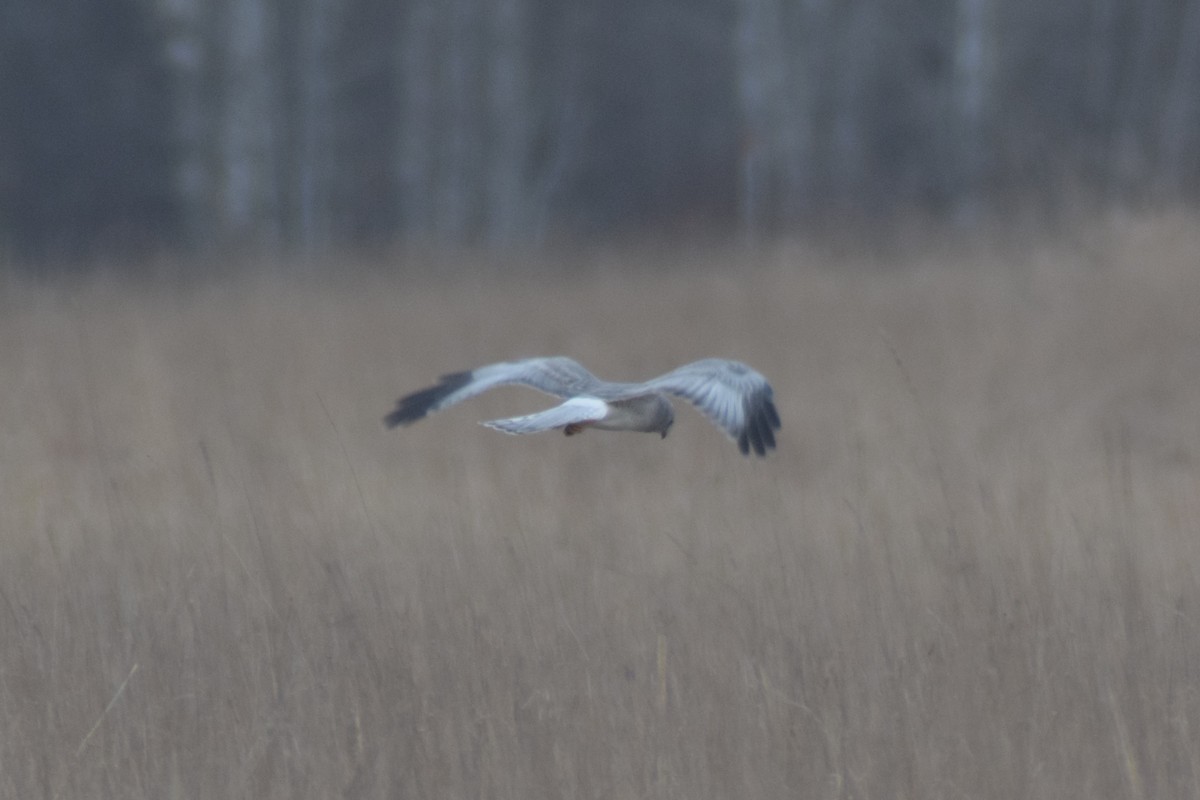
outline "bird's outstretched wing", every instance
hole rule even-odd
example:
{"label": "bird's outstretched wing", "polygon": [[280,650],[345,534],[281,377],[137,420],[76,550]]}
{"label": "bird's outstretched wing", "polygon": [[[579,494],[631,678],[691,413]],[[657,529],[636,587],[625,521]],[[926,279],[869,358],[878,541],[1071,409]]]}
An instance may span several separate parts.
{"label": "bird's outstretched wing", "polygon": [[571,425],[591,423],[604,419],[610,410],[607,402],[595,397],[580,396],[571,398],[559,405],[534,414],[482,422],[482,425],[510,434],[530,434]]}
{"label": "bird's outstretched wing", "polygon": [[430,414],[447,408],[495,387],[505,385],[525,385],[561,398],[569,398],[587,392],[599,383],[598,379],[577,362],[567,357],[547,357],[492,364],[469,371],[444,375],[436,385],[413,393],[399,399],[394,410],[383,419],[388,428],[411,424]]}
{"label": "bird's outstretched wing", "polygon": [[761,457],[775,447],[774,431],[781,427],[781,422],[773,401],[773,391],[764,376],[741,362],[722,359],[706,359],[685,365],[640,385],[645,389],[660,391],[688,400],[738,443],[741,453],[747,454],[752,450]]}

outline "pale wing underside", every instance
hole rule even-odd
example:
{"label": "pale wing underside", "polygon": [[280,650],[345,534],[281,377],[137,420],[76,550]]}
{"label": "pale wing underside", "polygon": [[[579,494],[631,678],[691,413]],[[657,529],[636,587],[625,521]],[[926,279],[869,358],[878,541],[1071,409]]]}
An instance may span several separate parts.
{"label": "pale wing underside", "polygon": [[592,397],[574,397],[557,406],[534,414],[482,422],[482,425],[510,434],[530,434],[563,427],[567,425],[593,423],[604,419],[609,411],[609,406],[605,401]]}

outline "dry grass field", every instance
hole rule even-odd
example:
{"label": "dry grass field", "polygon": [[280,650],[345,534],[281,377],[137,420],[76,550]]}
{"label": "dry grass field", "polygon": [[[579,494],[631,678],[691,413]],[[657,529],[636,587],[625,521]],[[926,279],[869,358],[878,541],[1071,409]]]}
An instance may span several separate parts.
{"label": "dry grass field", "polygon": [[[395,274],[349,265],[343,275],[289,280],[268,269],[180,286],[116,277],[0,284],[0,796],[14,798],[912,798],[1200,798],[1200,223],[1185,214],[1099,220],[1056,242],[986,247],[934,242],[892,262],[810,246],[778,245],[749,256],[732,251],[590,251],[530,269],[477,257],[428,265],[418,256],[396,257]],[[742,358],[772,378],[784,427],[772,458],[750,461],[693,411],[681,407],[671,437],[602,433],[511,438],[474,424],[491,416],[537,410],[550,401],[524,388],[497,391],[398,432],[380,424],[396,397],[450,371],[517,356],[568,353],[609,379],[644,378],[703,355]]]}

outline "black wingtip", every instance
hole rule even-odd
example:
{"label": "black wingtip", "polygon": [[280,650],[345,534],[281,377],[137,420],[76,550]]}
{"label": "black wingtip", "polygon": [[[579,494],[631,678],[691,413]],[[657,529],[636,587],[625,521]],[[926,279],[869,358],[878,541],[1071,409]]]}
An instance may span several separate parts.
{"label": "black wingtip", "polygon": [[781,420],[776,408],[771,400],[767,400],[764,409],[767,415],[767,420],[771,427],[776,430],[781,429]]}
{"label": "black wingtip", "polygon": [[739,437],[738,442],[739,449],[742,454],[748,456],[752,450],[758,457],[765,457],[769,451],[776,448],[774,431],[781,428],[781,422],[777,410],[768,396],[758,404],[748,403],[746,424]]}
{"label": "black wingtip", "polygon": [[410,424],[417,418],[410,416],[408,410],[402,407],[399,407],[382,418],[386,428],[392,429],[398,426]]}
{"label": "black wingtip", "polygon": [[396,408],[384,417],[383,422],[388,429],[409,425],[423,418],[433,411],[437,410],[438,403],[470,381],[472,372],[459,372],[442,376],[438,384],[402,397],[397,402]]}

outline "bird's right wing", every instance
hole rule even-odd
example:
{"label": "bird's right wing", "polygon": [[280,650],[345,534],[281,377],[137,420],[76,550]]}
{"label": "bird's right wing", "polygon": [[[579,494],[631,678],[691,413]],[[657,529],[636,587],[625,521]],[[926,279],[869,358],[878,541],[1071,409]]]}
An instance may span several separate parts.
{"label": "bird's right wing", "polygon": [[430,414],[457,404],[497,386],[508,385],[525,385],[557,397],[568,398],[587,391],[599,381],[579,363],[568,357],[555,357],[535,358],[492,364],[469,371],[443,375],[438,384],[400,398],[395,409],[383,419],[388,428],[411,424]]}
{"label": "bird's right wing", "polygon": [[575,424],[596,422],[603,419],[609,412],[609,405],[604,401],[594,397],[581,396],[571,398],[559,405],[537,413],[517,417],[481,422],[485,426],[510,434],[531,434]]}
{"label": "bird's right wing", "polygon": [[706,359],[685,365],[640,385],[646,388],[667,393],[687,400],[738,444],[741,453],[763,456],[776,446],[774,431],[782,427],[773,399],[773,391],[765,377],[744,363],[722,359]]}

